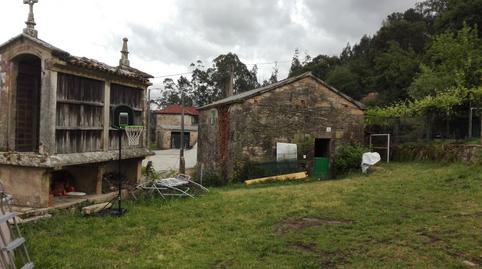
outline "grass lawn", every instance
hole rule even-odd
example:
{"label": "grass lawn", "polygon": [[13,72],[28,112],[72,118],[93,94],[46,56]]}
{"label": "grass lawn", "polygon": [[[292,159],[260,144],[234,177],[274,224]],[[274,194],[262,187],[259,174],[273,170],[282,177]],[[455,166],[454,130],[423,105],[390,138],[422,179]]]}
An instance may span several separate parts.
{"label": "grass lawn", "polygon": [[435,268],[465,268],[467,264],[482,265],[482,167],[470,167],[462,165],[420,164],[386,164],[369,176],[352,175],[340,180],[277,184],[252,187],[237,186],[211,189],[210,193],[199,198],[164,201],[156,199],[126,203],[128,214],[120,218],[83,217],[76,215],[62,215],[23,227],[36,268],[117,268],[332,268],[336,267],[359,268],[394,268],[398,267]]}

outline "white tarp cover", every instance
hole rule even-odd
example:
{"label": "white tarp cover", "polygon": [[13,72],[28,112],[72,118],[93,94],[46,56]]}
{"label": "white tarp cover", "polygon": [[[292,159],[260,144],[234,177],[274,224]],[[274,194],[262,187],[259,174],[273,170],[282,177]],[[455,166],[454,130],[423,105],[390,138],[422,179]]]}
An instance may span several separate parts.
{"label": "white tarp cover", "polygon": [[277,150],[277,161],[296,160],[297,160],[297,144],[287,143],[277,143],[276,152]]}
{"label": "white tarp cover", "polygon": [[377,152],[367,152],[362,155],[362,159],[361,168],[363,173],[366,173],[369,167],[376,164],[377,163],[381,160],[380,154]]}

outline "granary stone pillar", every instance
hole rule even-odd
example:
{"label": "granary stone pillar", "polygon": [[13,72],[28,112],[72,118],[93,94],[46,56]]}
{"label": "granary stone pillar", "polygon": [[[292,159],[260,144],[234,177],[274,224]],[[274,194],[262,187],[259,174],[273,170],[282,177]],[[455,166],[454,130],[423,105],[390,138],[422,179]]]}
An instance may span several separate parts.
{"label": "granary stone pillar", "polygon": [[57,72],[45,69],[44,61],[42,61],[41,89],[40,91],[41,95],[40,100],[40,112],[39,145],[39,152],[41,153],[54,154],[56,151],[55,136],[56,124],[56,120],[57,82]]}
{"label": "granary stone pillar", "polygon": [[0,151],[7,151],[8,139],[8,120],[9,120],[8,116],[9,112],[8,111],[10,100],[9,101],[10,93],[10,72],[9,63],[1,53],[0,56],[0,122],[4,123],[3,128],[0,128]]}
{"label": "granary stone pillar", "polygon": [[7,119],[8,117],[7,132],[7,151],[15,151],[15,116],[16,110],[15,101],[16,99],[15,90],[13,90],[17,88],[17,80],[16,80],[18,72],[18,65],[13,63],[13,61],[9,62],[10,69],[9,82],[8,96],[7,113],[8,111]]}
{"label": "granary stone pillar", "polygon": [[109,148],[109,140],[110,120],[110,100],[111,82],[109,81],[105,81],[104,86],[104,109],[103,114],[104,112],[103,119],[103,134],[102,138],[103,142],[103,150],[108,152]]}

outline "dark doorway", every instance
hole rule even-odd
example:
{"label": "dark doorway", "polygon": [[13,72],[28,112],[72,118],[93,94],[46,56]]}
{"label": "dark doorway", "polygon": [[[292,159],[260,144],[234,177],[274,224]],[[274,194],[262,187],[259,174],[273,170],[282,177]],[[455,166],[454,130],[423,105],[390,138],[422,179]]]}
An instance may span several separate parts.
{"label": "dark doorway", "polygon": [[315,140],[314,157],[329,157],[330,151],[330,139],[324,139],[316,138]]}
{"label": "dark doorway", "polygon": [[324,139],[316,138],[315,141],[314,153],[313,168],[312,176],[322,179],[326,179],[329,177],[330,157],[330,139]]}
{"label": "dark doorway", "polygon": [[34,152],[38,150],[39,142],[39,127],[40,107],[41,63],[40,59],[31,55],[22,55],[16,60],[18,68],[16,83],[16,99],[15,105],[16,113],[15,150],[22,152]]}
{"label": "dark doorway", "polygon": [[[180,138],[181,132],[171,132],[171,148],[178,149],[180,148],[181,144]],[[184,132],[184,148],[189,148],[190,142],[190,133],[188,132]]]}

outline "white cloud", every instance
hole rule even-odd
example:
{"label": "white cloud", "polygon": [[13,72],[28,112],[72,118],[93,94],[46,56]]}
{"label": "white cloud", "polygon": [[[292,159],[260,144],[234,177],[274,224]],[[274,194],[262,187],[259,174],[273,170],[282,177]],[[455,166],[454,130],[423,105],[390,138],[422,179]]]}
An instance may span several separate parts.
{"label": "white cloud", "polygon": [[[202,60],[207,64],[218,55],[233,51],[246,63],[260,63],[289,60],[296,48],[311,55],[326,54],[338,54],[347,42],[354,43],[364,34],[373,34],[379,27],[383,19],[391,12],[402,11],[413,6],[416,0],[401,1],[395,0],[370,0],[366,1],[350,0],[245,0],[241,1],[231,0],[164,0],[160,1],[150,0],[41,0],[35,6],[35,17],[40,38],[75,55],[93,58],[115,66],[120,56],[121,38],[125,36],[129,37],[131,65],[154,75],[163,75],[187,72],[190,63],[198,59]],[[3,28],[0,32],[0,44],[21,32],[27,17],[28,7],[19,0],[1,0],[0,5],[0,24]],[[259,65],[259,80],[265,79],[272,71],[273,65]],[[280,63],[280,76],[286,76],[290,65],[285,63]]]}

